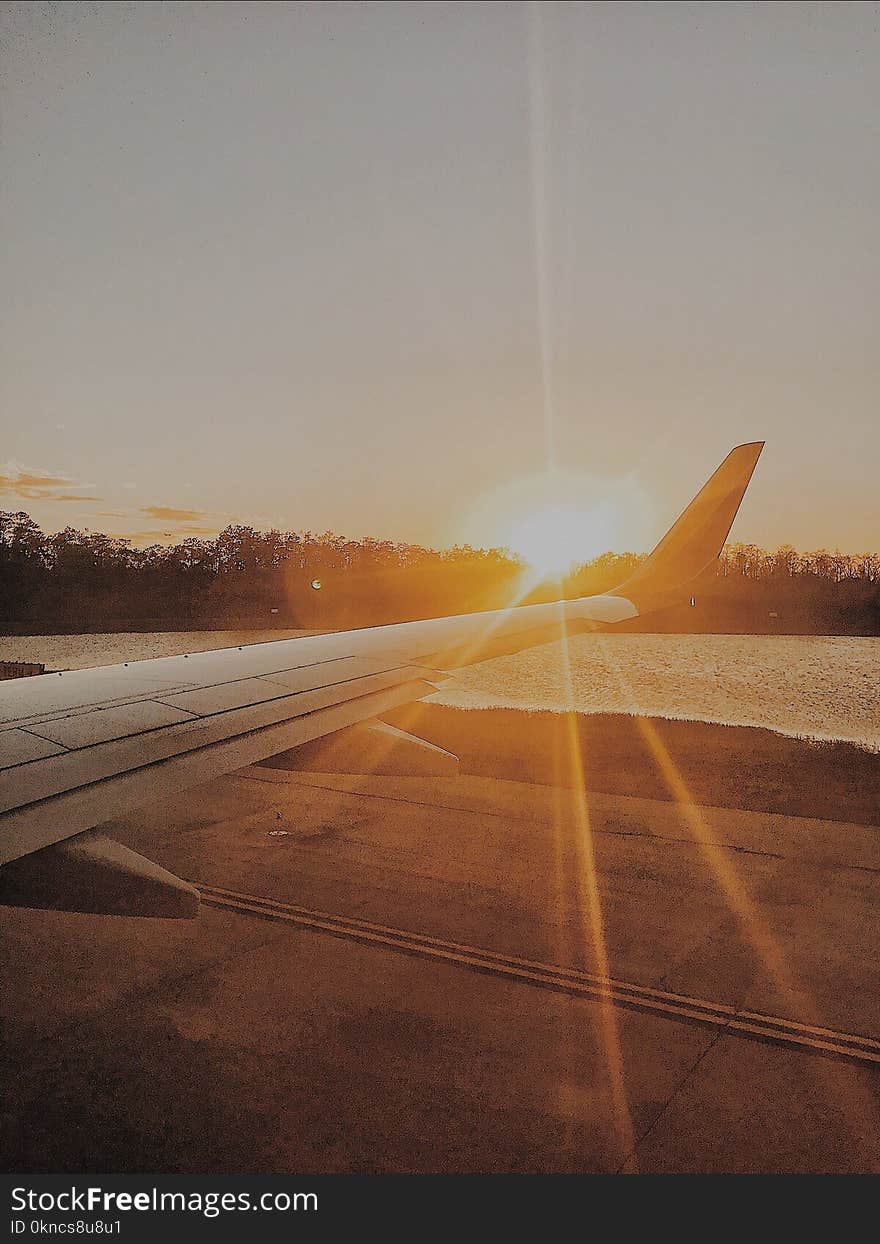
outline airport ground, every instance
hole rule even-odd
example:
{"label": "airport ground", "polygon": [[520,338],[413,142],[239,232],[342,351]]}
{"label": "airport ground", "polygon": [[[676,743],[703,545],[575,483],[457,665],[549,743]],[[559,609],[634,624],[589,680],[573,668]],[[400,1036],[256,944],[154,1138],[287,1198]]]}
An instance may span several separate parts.
{"label": "airport ground", "polygon": [[877,903],[880,833],[877,826],[620,793],[469,775],[451,779],[303,772],[260,766],[239,772],[110,826],[113,836],[205,887],[202,914],[190,923],[9,910],[0,913],[8,970],[1,1011],[6,1035],[3,1166],[16,1171],[239,1173],[370,1171],[684,1172],[701,1171],[861,1172],[880,1169],[880,944]]}

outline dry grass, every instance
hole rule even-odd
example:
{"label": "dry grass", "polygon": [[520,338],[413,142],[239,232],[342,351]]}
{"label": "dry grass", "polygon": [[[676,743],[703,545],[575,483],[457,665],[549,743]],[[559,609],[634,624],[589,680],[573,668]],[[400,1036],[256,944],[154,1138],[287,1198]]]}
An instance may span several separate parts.
{"label": "dry grass", "polygon": [[[696,803],[880,826],[880,755],[847,743],[815,743],[756,728],[653,718],[649,722],[670,755]],[[392,712],[385,719],[458,754],[465,773],[549,784],[571,785],[570,745],[571,728],[565,714],[497,709],[464,710],[435,704],[415,704]],[[669,800],[674,799],[638,718],[620,714],[578,714],[575,722],[587,788],[603,792]]]}

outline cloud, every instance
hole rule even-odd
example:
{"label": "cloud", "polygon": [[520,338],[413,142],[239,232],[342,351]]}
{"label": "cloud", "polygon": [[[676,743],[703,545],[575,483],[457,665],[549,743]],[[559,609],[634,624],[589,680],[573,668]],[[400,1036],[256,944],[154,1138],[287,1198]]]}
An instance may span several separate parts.
{"label": "cloud", "polygon": [[0,473],[0,486],[10,489],[21,488],[25,489],[34,488],[42,489],[47,488],[68,487],[74,482],[70,477],[59,475],[54,475],[49,472],[28,469],[14,462],[8,462],[2,469]]}
{"label": "cloud", "polygon": [[158,520],[187,523],[188,522],[195,522],[206,517],[205,512],[197,510],[179,508],[164,506],[153,505],[141,507],[140,512]]}
{"label": "cloud", "polygon": [[27,500],[93,502],[101,499],[97,497],[70,493],[63,491],[74,486],[77,482],[68,476],[37,469],[25,467],[19,463],[11,461],[0,466],[0,496],[12,496]]}
{"label": "cloud", "polygon": [[213,537],[217,535],[218,531],[217,527],[204,526],[193,524],[188,524],[169,530],[144,530],[113,532],[113,538],[125,539],[137,546],[145,546],[155,544],[171,544],[180,542],[189,537]]}
{"label": "cloud", "polygon": [[218,534],[218,528],[215,526],[209,526],[192,524],[179,527],[173,531],[168,531],[161,533],[167,537],[178,538],[182,536],[197,535],[209,535],[214,536]]}

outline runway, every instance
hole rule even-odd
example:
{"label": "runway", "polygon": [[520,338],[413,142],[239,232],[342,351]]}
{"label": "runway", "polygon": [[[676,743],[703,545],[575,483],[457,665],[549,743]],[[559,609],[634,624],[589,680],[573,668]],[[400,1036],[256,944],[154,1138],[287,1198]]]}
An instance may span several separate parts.
{"label": "runway", "polygon": [[[0,913],[9,967],[0,1006],[7,1051],[3,1089],[4,1161],[12,1170],[213,1172],[430,1171],[863,1171],[877,1168],[880,1151],[880,949],[876,898],[880,835],[870,827],[725,809],[683,810],[663,801],[589,794],[588,829],[608,972],[602,970],[585,890],[584,817],[571,790],[482,778],[434,779],[325,775],[252,768],[111,825],[108,832],[203,887],[204,909],[195,923],[103,918],[9,909]],[[731,893],[747,896],[755,929],[731,903]],[[609,1054],[622,1070],[623,1106],[611,1080]]]}
{"label": "runway", "polygon": [[193,880],[207,905],[236,911],[262,919],[289,923],[304,929],[375,946],[395,952],[447,962],[469,970],[505,976],[533,986],[586,998],[608,1000],[616,1006],[656,1013],[685,1022],[695,1023],[816,1053],[880,1066],[880,1042],[867,1037],[801,1024],[796,1021],[744,1011],[712,1001],[644,988],[636,984],[583,973],[562,966],[503,956],[481,949],[333,914],[319,912],[250,895],[240,894]]}

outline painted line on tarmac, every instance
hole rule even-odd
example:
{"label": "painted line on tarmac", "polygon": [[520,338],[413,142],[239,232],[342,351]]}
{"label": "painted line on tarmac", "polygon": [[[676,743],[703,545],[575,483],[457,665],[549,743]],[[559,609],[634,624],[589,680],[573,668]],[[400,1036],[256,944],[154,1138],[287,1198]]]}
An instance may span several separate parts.
{"label": "painted line on tarmac", "polygon": [[670,1019],[707,1026],[754,1040],[761,1040],[808,1052],[880,1067],[880,1041],[866,1036],[805,1024],[795,1020],[748,1011],[722,1003],[651,988],[558,965],[529,960],[339,914],[322,912],[264,897],[253,896],[194,881],[206,905],[223,908],[264,919],[291,924],[304,929],[521,982],[527,985],[613,1004]]}

